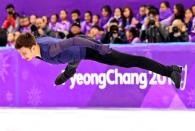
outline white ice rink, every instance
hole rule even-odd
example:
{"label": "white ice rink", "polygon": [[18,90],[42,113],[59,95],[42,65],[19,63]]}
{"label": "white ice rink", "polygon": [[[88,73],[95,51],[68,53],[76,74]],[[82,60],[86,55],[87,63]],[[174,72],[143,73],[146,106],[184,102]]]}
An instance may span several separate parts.
{"label": "white ice rink", "polygon": [[51,109],[47,110],[43,109],[0,109],[0,131],[195,131],[195,111],[185,111],[155,110],[145,109],[147,110],[133,109],[125,109],[120,110],[116,109],[110,110],[112,109],[107,110],[99,109],[98,110],[92,109]]}

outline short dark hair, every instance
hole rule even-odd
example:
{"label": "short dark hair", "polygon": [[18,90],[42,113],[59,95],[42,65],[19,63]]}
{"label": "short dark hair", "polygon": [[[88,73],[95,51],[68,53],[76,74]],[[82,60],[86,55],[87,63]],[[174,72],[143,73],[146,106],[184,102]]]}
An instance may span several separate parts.
{"label": "short dark hair", "polygon": [[12,8],[15,9],[14,5],[12,4],[8,4],[6,7],[6,9]]}
{"label": "short dark hair", "polygon": [[30,33],[28,32],[29,33],[25,33],[19,34],[21,35],[17,38],[15,46],[16,49],[21,49],[22,47],[31,48],[32,48],[33,45],[36,45],[36,40],[34,36]]}
{"label": "short dark hair", "polygon": [[91,27],[91,29],[94,28],[100,31],[102,31],[101,27],[97,25],[95,25]]}
{"label": "short dark hair", "polygon": [[118,20],[114,18],[114,19],[111,20],[110,23],[116,23],[118,26],[119,22]]}
{"label": "short dark hair", "polygon": [[158,15],[159,15],[159,11],[158,8],[157,8],[153,6],[154,7],[150,7],[149,10],[149,16],[151,14],[155,16]]}
{"label": "short dark hair", "polygon": [[28,18],[29,20],[29,16],[25,15],[20,15],[20,17],[18,18],[23,19]]}
{"label": "short dark hair", "polygon": [[80,28],[81,26],[79,22],[74,22],[71,26],[71,27],[76,26]]}
{"label": "short dark hair", "polygon": [[133,38],[138,37],[139,37],[139,30],[134,27],[132,27],[126,31],[133,33],[131,34],[133,34]]}
{"label": "short dark hair", "polygon": [[72,14],[76,13],[79,17],[80,15],[81,14],[79,10],[74,10],[70,13]]}

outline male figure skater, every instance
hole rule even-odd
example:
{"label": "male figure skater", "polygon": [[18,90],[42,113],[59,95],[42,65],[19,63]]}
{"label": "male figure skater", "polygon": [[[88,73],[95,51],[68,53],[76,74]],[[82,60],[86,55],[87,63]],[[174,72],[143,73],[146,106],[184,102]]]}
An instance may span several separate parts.
{"label": "male figure skater", "polygon": [[37,58],[52,64],[63,64],[68,63],[68,64],[64,72],[62,73],[56,78],[55,83],[57,86],[65,82],[73,76],[80,61],[84,59],[87,60],[91,60],[96,61],[100,63],[128,68],[133,67],[137,67],[148,70],[152,71],[163,76],[166,76],[171,78],[177,88],[180,88],[181,76],[182,68],[175,65],[170,66],[166,66],[159,63],[148,58],[141,56],[136,56],[119,52],[109,47],[109,45],[104,45],[86,36],[78,36],[71,38],[63,40],[50,37],[43,37],[35,39],[35,37],[30,33],[22,33],[16,41],[15,47],[22,57],[28,61],[29,61],[36,57]]}

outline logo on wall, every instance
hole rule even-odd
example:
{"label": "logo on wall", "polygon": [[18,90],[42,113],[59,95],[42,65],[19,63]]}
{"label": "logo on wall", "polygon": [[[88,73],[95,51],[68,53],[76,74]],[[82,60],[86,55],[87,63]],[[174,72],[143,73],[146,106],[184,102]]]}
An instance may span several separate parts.
{"label": "logo on wall", "polygon": [[[70,89],[74,89],[76,86],[77,85],[84,85],[88,86],[93,85],[98,85],[99,89],[104,89],[109,86],[116,85],[125,85],[123,86],[131,85],[133,86],[134,85],[138,86],[141,89],[145,89],[153,85],[173,85],[173,83],[171,79],[165,76],[162,76],[158,74],[151,72],[152,71],[138,73],[136,72],[118,72],[120,71],[116,68],[114,69],[110,69],[103,73],[77,73],[71,78],[70,79],[71,84],[70,85]],[[180,90],[185,90],[187,78],[187,73],[188,69],[186,64],[184,67],[183,65],[182,80]]]}

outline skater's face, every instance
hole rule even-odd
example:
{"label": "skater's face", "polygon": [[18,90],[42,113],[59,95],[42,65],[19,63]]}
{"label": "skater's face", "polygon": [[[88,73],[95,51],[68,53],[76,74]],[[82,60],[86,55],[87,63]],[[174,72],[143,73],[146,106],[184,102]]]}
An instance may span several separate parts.
{"label": "skater's face", "polygon": [[26,60],[27,61],[31,61],[35,56],[35,46],[32,46],[32,48],[29,48],[23,47],[19,49],[18,50],[18,51],[22,58]]}

